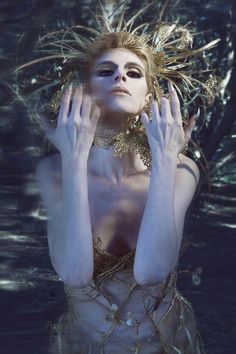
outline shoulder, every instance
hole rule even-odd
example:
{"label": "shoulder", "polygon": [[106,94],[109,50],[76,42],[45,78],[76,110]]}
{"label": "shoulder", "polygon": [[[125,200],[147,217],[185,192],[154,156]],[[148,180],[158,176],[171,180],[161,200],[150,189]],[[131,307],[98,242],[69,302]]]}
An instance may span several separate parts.
{"label": "shoulder", "polygon": [[200,172],[199,168],[194,160],[187,156],[180,153],[178,156],[177,169],[177,173],[180,175],[185,175],[189,178],[193,177],[196,183],[197,184],[198,184],[200,177]]}

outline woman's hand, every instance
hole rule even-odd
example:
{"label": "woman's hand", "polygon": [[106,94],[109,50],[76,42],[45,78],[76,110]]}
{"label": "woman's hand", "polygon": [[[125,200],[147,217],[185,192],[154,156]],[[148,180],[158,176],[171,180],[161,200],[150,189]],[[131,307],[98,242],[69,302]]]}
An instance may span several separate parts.
{"label": "woman's hand", "polygon": [[[83,94],[83,89],[80,87],[73,90],[70,86],[65,92],[62,98],[56,128],[52,128],[49,124],[46,118],[41,119],[46,135],[51,142],[60,152],[63,158],[77,158],[75,157],[87,158],[93,141],[100,112],[99,108],[95,105],[92,104],[92,100],[90,96],[86,94]],[[70,109],[70,103],[72,99],[71,110]]]}
{"label": "woman's hand", "polygon": [[197,116],[195,115],[189,119],[188,123],[184,129],[183,128],[180,104],[176,91],[171,83],[169,85],[169,91],[170,101],[165,97],[161,97],[161,113],[156,101],[152,101],[152,118],[150,121],[146,113],[142,113],[141,120],[145,127],[147,134],[149,144],[152,152],[156,153],[157,151],[162,154],[167,152],[176,156],[183,150],[185,146],[191,138],[192,132],[196,123]]}

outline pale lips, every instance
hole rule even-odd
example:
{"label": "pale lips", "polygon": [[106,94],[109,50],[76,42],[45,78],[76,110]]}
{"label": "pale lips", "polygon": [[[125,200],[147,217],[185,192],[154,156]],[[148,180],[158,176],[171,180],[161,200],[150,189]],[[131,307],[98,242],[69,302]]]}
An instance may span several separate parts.
{"label": "pale lips", "polygon": [[111,94],[123,95],[121,96],[125,95],[129,95],[131,96],[130,92],[124,88],[119,87],[115,87],[108,93]]}

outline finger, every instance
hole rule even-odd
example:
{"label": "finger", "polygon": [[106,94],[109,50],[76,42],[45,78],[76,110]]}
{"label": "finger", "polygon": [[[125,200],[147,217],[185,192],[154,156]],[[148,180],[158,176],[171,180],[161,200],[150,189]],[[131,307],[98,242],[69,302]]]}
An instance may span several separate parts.
{"label": "finger", "polygon": [[91,109],[91,105],[92,105],[91,99],[89,95],[85,94],[83,97],[82,101],[81,114],[82,118],[86,120],[90,118]]}
{"label": "finger", "polygon": [[150,146],[152,145],[151,140],[152,142],[152,137],[160,143],[163,144],[163,136],[161,130],[160,130],[158,125],[150,125],[150,121],[148,116],[146,113],[142,113],[141,116],[141,120],[144,126],[146,131],[146,135],[147,135]]}
{"label": "finger", "polygon": [[170,97],[171,105],[171,110],[173,118],[177,120],[182,120],[181,116],[181,112],[180,103],[176,90],[174,88],[173,84],[170,82],[168,82],[169,93]]}
{"label": "finger", "polygon": [[148,115],[144,112],[142,113],[141,114],[141,120],[146,130],[147,130],[148,125],[149,123],[149,119]]}
{"label": "finger", "polygon": [[100,108],[96,105],[94,105],[91,110],[91,120],[93,124],[94,125],[96,126],[98,122],[100,115]]}
{"label": "finger", "polygon": [[187,125],[184,129],[185,138],[187,142],[191,139],[192,132],[196,124],[197,116],[196,115],[192,116],[189,120]]}
{"label": "finger", "polygon": [[77,87],[76,89],[75,87],[73,98],[71,111],[71,115],[70,116],[72,120],[76,123],[79,123],[81,116],[81,111],[82,99],[83,91],[82,87]]}
{"label": "finger", "polygon": [[62,98],[59,112],[58,119],[58,125],[63,125],[66,123],[68,114],[69,112],[69,108],[72,92],[72,85],[70,85],[65,91]]}
{"label": "finger", "polygon": [[153,99],[152,104],[152,119],[159,124],[160,122],[160,114],[158,105],[155,99],[154,101]]}
{"label": "finger", "polygon": [[38,116],[39,121],[43,128],[45,132],[45,133],[48,138],[52,136],[53,134],[54,129],[50,126],[48,119],[48,118],[44,117],[46,116],[39,115]]}
{"label": "finger", "polygon": [[162,97],[161,100],[161,116],[163,124],[165,122],[166,122],[170,124],[171,124],[171,112],[169,100],[165,97]]}

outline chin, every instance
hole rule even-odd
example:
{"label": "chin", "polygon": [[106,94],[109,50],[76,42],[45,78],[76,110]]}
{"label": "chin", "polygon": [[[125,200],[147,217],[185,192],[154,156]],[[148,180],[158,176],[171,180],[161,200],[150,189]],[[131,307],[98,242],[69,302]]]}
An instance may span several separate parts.
{"label": "chin", "polygon": [[139,111],[138,109],[136,110],[135,111],[133,106],[132,108],[131,105],[124,104],[118,102],[116,103],[110,104],[105,106],[105,104],[103,107],[104,111],[105,111],[110,114],[123,114],[128,116],[133,115],[137,115]]}
{"label": "chin", "polygon": [[123,117],[127,118],[131,116],[137,115],[139,113],[136,113],[130,110],[124,109],[113,109],[111,108],[106,110],[107,115],[112,116],[125,116]]}

